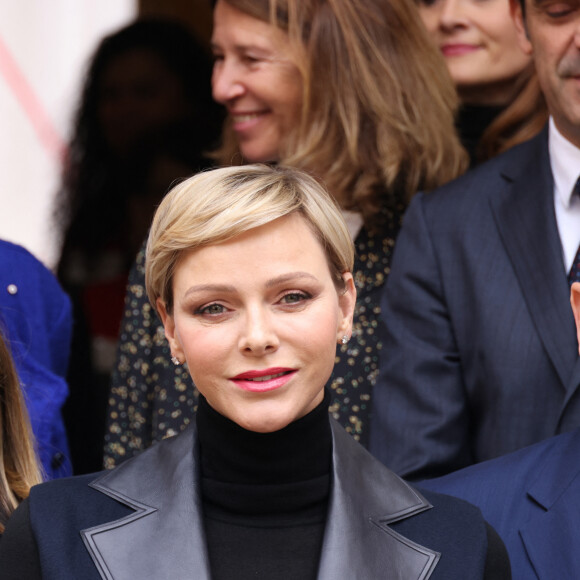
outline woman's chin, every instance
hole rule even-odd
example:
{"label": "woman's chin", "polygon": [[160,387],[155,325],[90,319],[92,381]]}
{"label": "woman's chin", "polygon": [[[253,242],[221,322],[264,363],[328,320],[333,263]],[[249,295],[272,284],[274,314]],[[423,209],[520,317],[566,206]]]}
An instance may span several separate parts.
{"label": "woman's chin", "polygon": [[242,414],[229,418],[246,430],[258,433],[272,433],[281,430],[297,419],[294,413],[286,413],[279,409],[274,412],[263,412]]}
{"label": "woman's chin", "polygon": [[246,145],[240,145],[240,150],[245,161],[249,163],[267,163],[265,164],[277,163],[279,159],[278,151],[265,148],[258,147],[253,144],[249,143]]}
{"label": "woman's chin", "polygon": [[270,419],[264,420],[263,418],[255,421],[250,420],[246,420],[238,423],[239,426],[249,431],[266,434],[267,433],[272,433],[280,430],[288,426],[294,420],[282,420]]}

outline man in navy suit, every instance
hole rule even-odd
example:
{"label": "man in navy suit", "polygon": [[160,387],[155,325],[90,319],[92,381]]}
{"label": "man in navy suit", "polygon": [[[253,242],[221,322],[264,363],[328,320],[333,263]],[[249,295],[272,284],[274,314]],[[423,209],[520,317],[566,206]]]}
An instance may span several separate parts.
{"label": "man in navy suit", "polygon": [[[439,479],[430,480],[422,484],[425,488],[460,497],[480,507],[485,519],[498,531],[508,550],[512,567],[513,580],[548,579],[571,580],[580,578],[580,519],[579,515],[580,495],[580,428],[502,457],[469,467]],[[580,345],[580,283],[576,282],[572,287],[572,302]]]}
{"label": "man in navy suit", "polygon": [[577,183],[580,173],[580,0],[510,0],[521,46],[532,55],[550,113],[550,123],[539,136],[482,165],[432,194],[418,194],[409,206],[397,245],[382,305],[385,336],[380,374],[374,393],[370,451],[398,474],[413,479],[438,476],[477,462],[499,456],[580,425],[580,367],[573,320],[568,303],[569,278],[580,244],[580,196]]}

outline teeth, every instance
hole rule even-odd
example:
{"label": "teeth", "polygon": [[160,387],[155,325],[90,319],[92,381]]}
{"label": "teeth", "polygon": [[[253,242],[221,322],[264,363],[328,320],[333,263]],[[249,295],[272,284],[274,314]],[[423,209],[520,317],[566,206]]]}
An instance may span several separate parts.
{"label": "teeth", "polygon": [[259,117],[260,113],[249,113],[251,114],[237,115],[233,115],[232,117],[234,121],[236,123],[249,121]]}
{"label": "teeth", "polygon": [[258,377],[251,379],[247,379],[245,380],[249,380],[257,382],[262,382],[266,381],[282,376],[287,373],[282,372],[277,374],[264,376],[262,377]]}

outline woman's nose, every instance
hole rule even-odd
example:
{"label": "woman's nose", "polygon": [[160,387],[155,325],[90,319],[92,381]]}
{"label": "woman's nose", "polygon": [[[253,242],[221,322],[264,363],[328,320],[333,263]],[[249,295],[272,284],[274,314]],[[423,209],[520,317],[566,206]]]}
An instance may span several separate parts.
{"label": "woman's nose", "polygon": [[239,348],[244,354],[254,356],[260,356],[277,350],[279,346],[279,339],[275,330],[270,314],[261,308],[257,308],[249,312],[245,318],[244,325],[241,332],[239,342]]}
{"label": "woman's nose", "polygon": [[442,0],[439,23],[441,30],[451,30],[458,27],[467,26],[468,22],[467,16],[465,11],[464,0]]}
{"label": "woman's nose", "polygon": [[234,62],[229,59],[223,59],[215,61],[212,76],[212,92],[214,100],[222,104],[226,104],[230,101],[244,94],[245,88],[238,70]]}

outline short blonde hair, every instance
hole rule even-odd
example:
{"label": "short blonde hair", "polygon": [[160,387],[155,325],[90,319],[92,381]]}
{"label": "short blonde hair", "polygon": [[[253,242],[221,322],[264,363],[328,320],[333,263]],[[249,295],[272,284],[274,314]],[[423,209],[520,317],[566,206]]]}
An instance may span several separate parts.
{"label": "short blonde hair", "polygon": [[352,271],[354,260],[354,248],[346,225],[336,202],[316,180],[301,171],[283,166],[247,165],[235,167],[226,167],[200,173],[184,181],[169,192],[155,214],[146,249],[146,289],[150,300],[154,307],[158,298],[162,299],[168,312],[173,310],[172,284],[174,272],[183,252],[229,240],[243,233],[293,213],[298,213],[304,217],[325,251],[331,273],[337,287],[342,288],[344,272]]}

